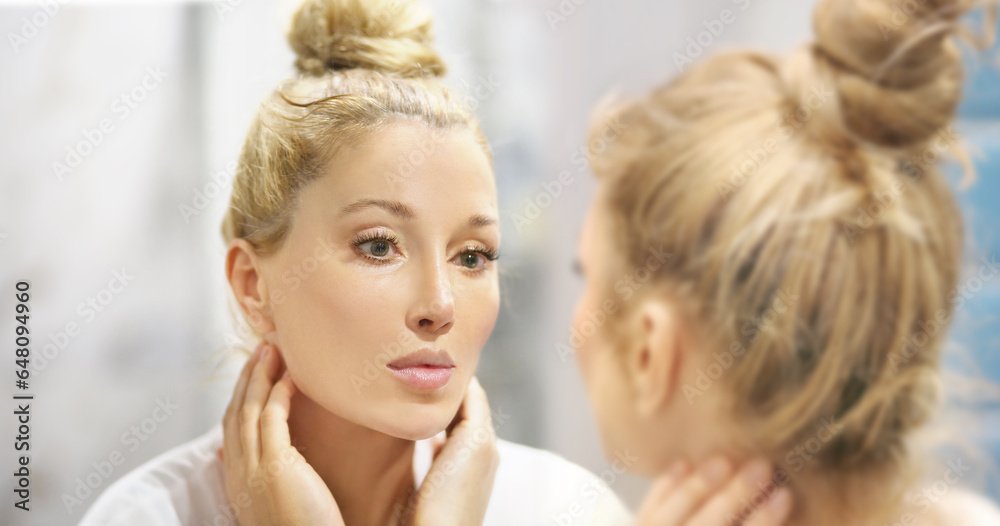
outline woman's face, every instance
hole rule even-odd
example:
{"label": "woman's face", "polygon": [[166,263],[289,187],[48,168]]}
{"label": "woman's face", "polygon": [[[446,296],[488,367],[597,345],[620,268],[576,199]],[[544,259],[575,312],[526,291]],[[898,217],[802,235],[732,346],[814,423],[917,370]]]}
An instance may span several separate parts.
{"label": "woman's face", "polygon": [[498,314],[499,294],[495,257],[500,241],[495,186],[491,164],[472,131],[466,129],[438,130],[406,120],[389,124],[355,146],[341,150],[329,164],[325,173],[300,191],[290,230],[279,251],[261,262],[275,328],[274,338],[300,391],[327,410],[349,421],[393,436],[414,440],[433,436],[445,428],[454,418]]}
{"label": "woman's face", "polygon": [[[663,317],[665,311],[659,310],[655,320],[644,313],[644,301],[663,308],[667,297],[646,293],[640,272],[622,265],[614,240],[613,219],[606,198],[605,183],[601,183],[589,209],[581,232],[578,259],[585,283],[572,320],[577,359],[601,437],[605,455],[609,460],[620,459],[629,451],[635,460],[625,468],[639,475],[655,476],[677,459],[696,451],[705,451],[707,429],[715,430],[719,420],[708,415],[721,414],[705,408],[717,408],[704,398],[696,408],[683,398],[681,385],[694,385],[697,381],[694,369],[706,365],[667,354],[681,352],[681,347],[664,346],[664,342],[684,341],[684,335],[677,330],[682,325],[678,319]],[[669,256],[652,250],[645,264],[646,276],[665,262],[659,258]],[[663,360],[668,360],[676,370],[655,380],[649,377],[663,371]],[[652,323],[660,323],[655,341],[648,334]],[[698,438],[693,446],[685,441],[689,436]],[[649,365],[655,359],[661,367]],[[610,324],[616,324],[616,330],[610,330]]]}
{"label": "woman's face", "polygon": [[622,306],[611,293],[613,280],[612,259],[613,248],[608,214],[603,201],[603,189],[599,189],[591,204],[582,228],[578,253],[578,263],[584,283],[584,288],[575,308],[573,319],[573,333],[580,336],[575,342],[578,362],[602,439],[606,456],[614,459],[614,452],[627,446],[635,450],[635,421],[631,412],[632,400],[620,352],[607,326],[610,314]]}

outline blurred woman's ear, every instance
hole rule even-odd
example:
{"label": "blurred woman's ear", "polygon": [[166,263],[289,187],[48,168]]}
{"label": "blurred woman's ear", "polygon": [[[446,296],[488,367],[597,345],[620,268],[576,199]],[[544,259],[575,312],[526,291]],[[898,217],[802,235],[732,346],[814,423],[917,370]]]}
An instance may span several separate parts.
{"label": "blurred woman's ear", "polygon": [[641,417],[652,417],[665,408],[673,397],[679,393],[680,368],[683,361],[683,348],[677,311],[667,302],[661,299],[652,298],[643,300],[635,312],[635,329],[626,356],[626,368],[635,394],[636,412]]}
{"label": "blurred woman's ear", "polygon": [[272,332],[275,328],[268,301],[268,291],[266,282],[261,275],[260,268],[260,258],[250,243],[240,237],[230,242],[226,260],[226,272],[228,281],[240,308],[254,330],[260,334],[266,334]]}

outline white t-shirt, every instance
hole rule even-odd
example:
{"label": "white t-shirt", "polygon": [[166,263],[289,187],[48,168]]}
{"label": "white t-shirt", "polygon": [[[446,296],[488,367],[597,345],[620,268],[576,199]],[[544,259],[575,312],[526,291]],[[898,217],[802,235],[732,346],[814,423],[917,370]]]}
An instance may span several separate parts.
{"label": "white t-shirt", "polygon": [[[204,435],[164,453],[137,468],[108,487],[84,516],[79,526],[234,526],[238,522],[231,516],[224,492],[224,470],[216,452],[222,444],[222,428],[220,423]],[[498,449],[501,459],[483,526],[618,526],[630,524],[631,517],[616,495],[597,477],[580,467],[550,452],[499,440]],[[414,455],[415,482],[419,485],[430,468],[432,454],[429,441],[418,441]]]}

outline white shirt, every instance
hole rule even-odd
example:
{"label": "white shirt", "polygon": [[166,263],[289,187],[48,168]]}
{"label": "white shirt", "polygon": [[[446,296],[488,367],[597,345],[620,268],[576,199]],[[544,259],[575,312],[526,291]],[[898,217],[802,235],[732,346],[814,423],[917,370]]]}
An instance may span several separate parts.
{"label": "white shirt", "polygon": [[[140,466],[108,487],[83,517],[80,526],[234,526],[238,523],[230,514],[224,491],[224,470],[216,452],[222,444],[222,427],[220,423],[204,435],[164,453]],[[631,523],[631,517],[616,495],[597,477],[580,467],[550,452],[498,440],[500,462],[483,526],[620,526]],[[418,441],[414,456],[415,482],[419,485],[429,469],[432,455],[429,441]]]}

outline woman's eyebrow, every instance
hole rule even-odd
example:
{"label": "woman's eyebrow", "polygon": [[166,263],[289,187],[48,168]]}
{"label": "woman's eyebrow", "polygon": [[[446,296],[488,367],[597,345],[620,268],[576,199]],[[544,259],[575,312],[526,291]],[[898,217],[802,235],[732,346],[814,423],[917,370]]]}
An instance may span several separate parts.
{"label": "woman's eyebrow", "polygon": [[340,217],[371,207],[377,207],[385,210],[402,219],[413,219],[416,215],[412,208],[401,202],[392,200],[367,198],[365,199],[360,199],[344,207],[341,211]]}
{"label": "woman's eyebrow", "polygon": [[469,228],[479,228],[491,226],[498,223],[497,219],[486,215],[480,214],[475,214],[469,217],[468,224]]}
{"label": "woman's eyebrow", "polygon": [[[358,212],[367,208],[375,207],[383,209],[402,219],[414,219],[417,215],[411,207],[399,201],[382,199],[364,198],[356,201],[342,208],[340,214],[341,217]],[[496,218],[483,214],[475,214],[470,216],[467,222],[469,228],[481,228],[491,226],[499,223]]]}

